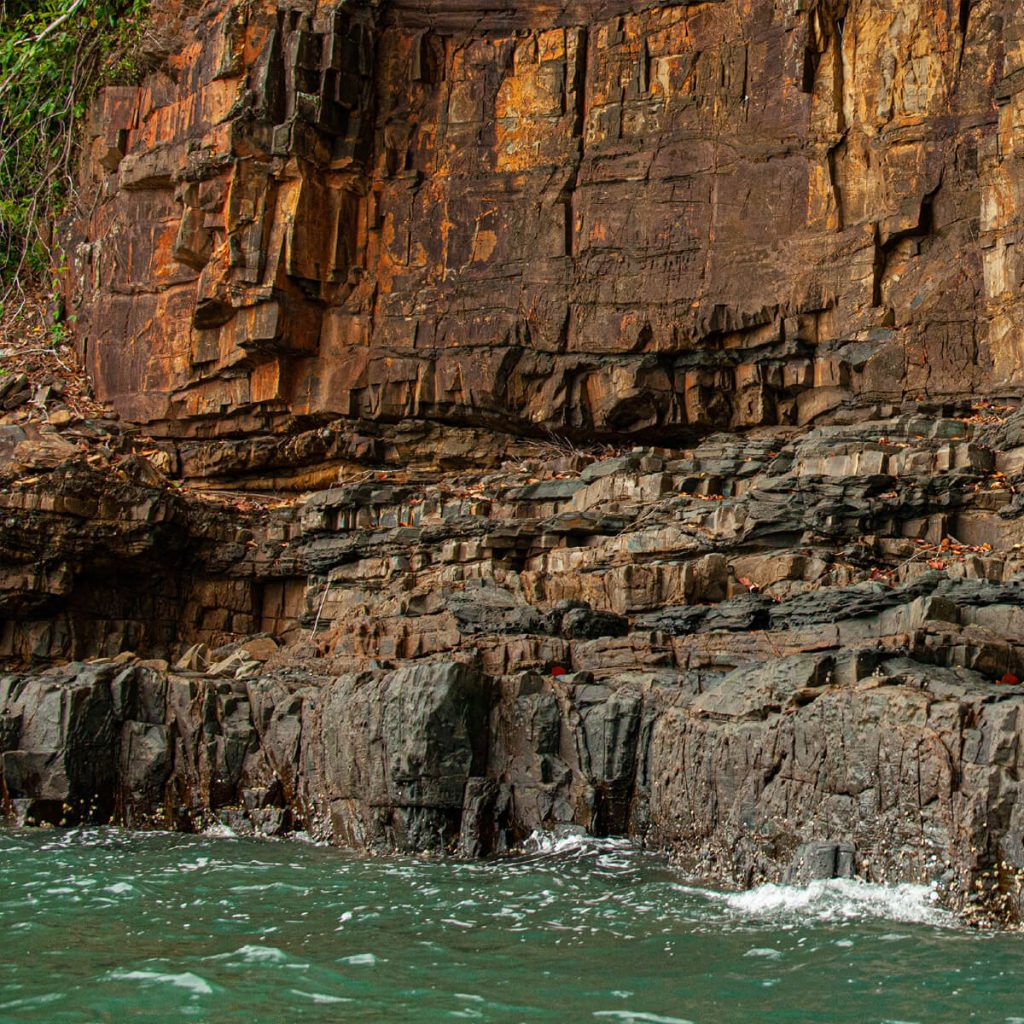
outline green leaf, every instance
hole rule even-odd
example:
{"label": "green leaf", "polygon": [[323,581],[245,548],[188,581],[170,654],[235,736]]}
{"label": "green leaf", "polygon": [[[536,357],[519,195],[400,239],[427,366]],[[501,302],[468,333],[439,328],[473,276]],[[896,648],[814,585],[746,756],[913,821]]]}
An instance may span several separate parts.
{"label": "green leaf", "polygon": [[[74,125],[86,117],[90,100],[112,67],[131,67],[124,55],[140,37],[139,23],[147,7],[145,0],[101,0],[78,7],[72,16],[60,22],[72,9],[75,0],[5,0],[0,6],[0,296],[3,283],[23,269],[36,274],[45,272],[51,257],[41,238],[50,236],[43,226],[56,218],[66,201],[67,159],[74,151]],[[83,54],[87,55],[84,66],[78,63]],[[72,84],[72,68],[78,67]]]}

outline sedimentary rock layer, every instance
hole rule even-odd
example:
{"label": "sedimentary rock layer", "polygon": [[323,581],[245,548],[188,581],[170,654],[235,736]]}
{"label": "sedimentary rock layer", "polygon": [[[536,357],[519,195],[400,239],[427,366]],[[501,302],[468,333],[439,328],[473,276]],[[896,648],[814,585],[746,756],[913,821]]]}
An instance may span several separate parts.
{"label": "sedimentary rock layer", "polygon": [[486,855],[511,849],[537,827],[632,835],[718,882],[856,875],[937,883],[950,904],[983,920],[1021,920],[1024,630],[1024,440],[1019,180],[1024,112],[1024,8],[1010,0],[595,0],[214,1],[162,8],[154,25],[165,57],[140,86],[103,91],[90,122],[66,288],[80,350],[100,397],[122,417],[37,426],[23,409],[0,426],[0,795],[20,821],[113,820],[196,829],[216,821],[270,835],[301,831],[348,846]]}
{"label": "sedimentary rock layer", "polygon": [[708,430],[813,422],[852,405],[896,408],[905,399],[1021,394],[1018,160],[1024,96],[1024,13],[1014,0],[725,0],[721,2],[350,2],[240,3],[205,2],[180,33],[185,42],[141,87],[106,90],[98,102],[83,183],[90,201],[77,220],[69,297],[98,393],[127,417],[172,436],[275,432],[302,418],[423,419],[677,441]]}
{"label": "sedimentary rock layer", "polygon": [[[108,820],[198,829],[215,821],[274,835],[302,831],[355,848],[435,850],[478,856],[513,848],[535,829],[577,828],[633,836],[708,878],[742,884],[853,873],[876,880],[937,881],[951,904],[986,920],[1021,916],[1021,680],[1024,676],[1023,417],[991,407],[957,419],[917,413],[861,425],[716,436],[691,449],[586,453],[567,445],[537,445],[495,470],[437,471],[444,449],[427,444],[402,468],[370,470],[306,498],[275,501],[175,487],[138,453],[93,466],[83,454],[47,469],[56,442],[21,442],[19,459],[38,451],[35,475],[11,480],[3,502],[5,649],[8,660],[77,661],[0,678],[0,755],[7,808],[23,820]],[[173,580],[182,615],[161,618],[162,602],[138,599]],[[38,557],[26,538],[44,536],[42,559],[61,571],[31,573],[15,561]],[[150,451],[173,465],[175,448]]]}

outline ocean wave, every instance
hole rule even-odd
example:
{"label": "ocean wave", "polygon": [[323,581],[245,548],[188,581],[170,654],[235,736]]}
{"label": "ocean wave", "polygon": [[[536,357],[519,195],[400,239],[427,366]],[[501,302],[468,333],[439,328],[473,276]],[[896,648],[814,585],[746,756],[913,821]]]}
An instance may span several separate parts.
{"label": "ocean wave", "polygon": [[200,834],[205,837],[227,839],[238,839],[238,833],[227,825],[220,822],[216,822],[210,824],[203,829]]}
{"label": "ocean wave", "polygon": [[703,894],[733,915],[760,921],[766,920],[830,923],[857,920],[885,920],[903,923],[951,927],[956,923],[953,915],[937,905],[938,894],[933,887],[906,883],[894,885],[881,885],[847,879],[814,881],[805,887],[769,884],[739,893],[722,893],[704,889]]}
{"label": "ocean wave", "polygon": [[681,1018],[658,1015],[644,1012],[624,1010],[615,1010],[611,1011],[596,1011],[591,1015],[596,1018],[614,1019],[625,1024],[695,1024],[691,1021]]}
{"label": "ocean wave", "polygon": [[636,849],[635,844],[629,839],[597,837],[576,829],[568,829],[557,831],[534,831],[523,844],[523,852],[529,854],[558,854],[574,853],[593,854],[630,852]]}
{"label": "ocean wave", "polygon": [[288,989],[290,994],[306,999],[315,1004],[324,1005],[351,1003],[356,1001],[350,998],[336,996],[324,993],[312,992],[308,992],[297,989]]}
{"label": "ocean wave", "polygon": [[287,953],[277,947],[248,944],[241,947],[232,954],[228,955],[239,957],[246,963],[286,963],[289,958]]}
{"label": "ocean wave", "polygon": [[147,983],[160,983],[183,989],[195,996],[211,995],[215,992],[213,986],[202,977],[192,972],[169,973],[144,970],[115,970],[107,975],[108,979],[118,981],[135,981]]}
{"label": "ocean wave", "polygon": [[376,966],[380,961],[378,957],[372,953],[362,953],[360,954],[355,954],[341,958],[342,959],[338,962],[353,966]]}

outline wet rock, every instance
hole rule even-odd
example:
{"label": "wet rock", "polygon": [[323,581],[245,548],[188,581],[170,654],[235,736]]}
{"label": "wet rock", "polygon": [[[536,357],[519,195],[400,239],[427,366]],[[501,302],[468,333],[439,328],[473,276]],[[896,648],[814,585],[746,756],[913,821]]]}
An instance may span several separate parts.
{"label": "wet rock", "polygon": [[[113,813],[117,773],[117,740],[110,685],[115,666],[72,665],[8,687],[3,712],[7,722],[9,748],[2,756],[3,787],[10,799],[30,799],[29,817],[54,824],[82,820],[108,820]],[[17,727],[17,743],[11,741]]]}
{"label": "wet rock", "polygon": [[302,737],[322,765],[323,776],[310,780],[327,806],[332,832],[360,845],[424,849],[444,848],[457,837],[469,779],[483,775],[487,753],[486,723],[490,705],[488,681],[470,666],[437,663],[401,669],[390,674],[341,677],[330,684],[323,695],[315,734]]}
{"label": "wet rock", "polygon": [[855,877],[857,852],[854,843],[838,843],[816,842],[801,845],[794,854],[793,860],[783,875],[784,884],[795,885],[805,885],[813,881]]}
{"label": "wet rock", "polygon": [[629,621],[625,617],[604,611],[595,611],[589,608],[572,608],[562,616],[560,626],[562,635],[569,639],[582,640],[595,639],[601,637],[624,637],[629,631]]}

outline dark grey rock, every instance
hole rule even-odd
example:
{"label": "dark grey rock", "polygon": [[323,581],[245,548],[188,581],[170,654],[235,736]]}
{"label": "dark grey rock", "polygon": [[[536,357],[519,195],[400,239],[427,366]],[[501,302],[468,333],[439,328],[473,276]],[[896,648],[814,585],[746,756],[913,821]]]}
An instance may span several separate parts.
{"label": "dark grey rock", "polygon": [[534,634],[547,632],[550,628],[541,612],[531,605],[519,602],[507,591],[494,587],[474,587],[461,592],[452,593],[446,596],[446,605],[457,621],[461,632],[469,634]]}
{"label": "dark grey rock", "polygon": [[783,874],[783,882],[790,885],[806,885],[813,881],[837,879],[849,879],[855,877],[856,859],[856,846],[852,843],[811,842],[801,845]]}
{"label": "dark grey rock", "polygon": [[570,639],[594,639],[602,637],[619,637],[627,635],[629,631],[629,622],[625,617],[609,612],[597,611],[587,608],[575,608],[566,612],[561,619],[560,628],[563,636]]}
{"label": "dark grey rock", "polygon": [[486,678],[469,666],[437,662],[404,668],[391,673],[340,677],[325,689],[315,734],[303,737],[322,766],[322,774],[305,781],[318,789],[329,807],[332,828],[342,836],[360,839],[358,845],[395,845],[408,849],[434,849],[445,846],[457,836],[468,779],[483,775],[487,753],[487,722],[492,697]]}

